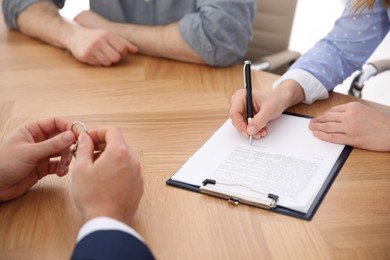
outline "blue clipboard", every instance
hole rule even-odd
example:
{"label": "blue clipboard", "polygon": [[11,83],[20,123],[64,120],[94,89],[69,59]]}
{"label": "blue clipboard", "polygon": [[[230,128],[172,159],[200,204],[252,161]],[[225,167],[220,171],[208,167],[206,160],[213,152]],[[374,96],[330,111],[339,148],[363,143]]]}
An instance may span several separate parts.
{"label": "blue clipboard", "polygon": [[[334,164],[329,174],[320,189],[312,203],[307,213],[304,213],[281,206],[276,205],[276,207],[270,208],[268,210],[282,214],[306,220],[311,220],[315,214],[321,203],[325,197],[331,186],[337,177],[338,174],[352,151],[353,147],[349,146],[345,146],[338,158]],[[174,179],[169,178],[166,182],[166,184],[172,186],[195,192],[201,193],[201,187],[173,180]],[[284,114],[286,114],[309,118],[312,118],[308,116],[285,112]],[[226,196],[220,196],[216,195],[215,197],[228,199]],[[246,204],[251,206],[255,206],[253,204],[249,204],[244,202],[239,202],[242,204]],[[259,208],[264,208],[263,206]]]}

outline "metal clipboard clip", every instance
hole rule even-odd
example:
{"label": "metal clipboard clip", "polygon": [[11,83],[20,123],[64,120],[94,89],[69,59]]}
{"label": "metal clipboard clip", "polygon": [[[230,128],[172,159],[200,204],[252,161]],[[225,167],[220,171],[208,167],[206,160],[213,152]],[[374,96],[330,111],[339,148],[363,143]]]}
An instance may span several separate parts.
{"label": "metal clipboard clip", "polygon": [[[272,209],[276,207],[279,196],[270,193],[266,193],[255,191],[257,193],[264,194],[265,198],[263,199],[248,197],[243,195],[239,195],[220,190],[216,187],[217,181],[210,179],[206,179],[202,182],[203,186],[200,187],[200,193],[206,194],[225,199],[227,199],[229,203],[236,205],[243,204],[249,205],[265,209]],[[218,181],[218,185],[237,186],[241,186],[254,191],[247,187],[237,184],[230,184]]]}

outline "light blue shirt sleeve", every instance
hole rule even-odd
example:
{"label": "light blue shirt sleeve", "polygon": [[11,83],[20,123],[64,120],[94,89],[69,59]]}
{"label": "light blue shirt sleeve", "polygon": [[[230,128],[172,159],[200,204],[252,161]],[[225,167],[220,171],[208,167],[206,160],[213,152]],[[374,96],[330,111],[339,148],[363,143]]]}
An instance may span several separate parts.
{"label": "light blue shirt sleeve", "polygon": [[384,6],[383,1],[376,1],[373,8],[364,10],[363,12],[358,11],[354,13],[352,7],[353,1],[349,1],[342,15],[336,22],[334,27],[328,35],[319,42],[292,65],[288,72],[283,75],[279,80],[274,83],[274,88],[279,86],[281,82],[287,79],[294,79],[303,87],[305,94],[305,103],[311,103],[317,100],[327,98],[330,91],[356,70],[360,70],[362,66],[378,46],[390,30],[390,21],[388,11]]}
{"label": "light blue shirt sleeve", "polygon": [[17,18],[20,13],[26,8],[32,4],[39,2],[52,2],[58,6],[58,8],[62,8],[64,6],[65,0],[3,0],[2,5],[3,17],[5,22],[8,27],[13,29],[18,30],[17,22]]}
{"label": "light blue shirt sleeve", "polygon": [[239,61],[246,53],[248,45],[252,38],[252,24],[256,11],[256,2],[253,0],[198,0],[196,11],[185,15],[178,23],[180,33],[189,46],[201,56],[207,64],[214,66],[226,66],[231,65]]}

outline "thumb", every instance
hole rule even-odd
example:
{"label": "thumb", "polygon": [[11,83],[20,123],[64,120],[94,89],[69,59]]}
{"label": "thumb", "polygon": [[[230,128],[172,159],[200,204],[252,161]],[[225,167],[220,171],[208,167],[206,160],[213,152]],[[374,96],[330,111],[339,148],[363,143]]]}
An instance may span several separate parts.
{"label": "thumb", "polygon": [[260,131],[266,126],[270,119],[269,118],[266,114],[261,112],[263,111],[259,111],[252,119],[250,123],[248,124],[247,131],[249,135],[253,136],[260,135]]}
{"label": "thumb", "polygon": [[49,157],[56,154],[61,154],[64,150],[68,149],[70,145],[74,143],[75,139],[75,136],[73,132],[69,131],[66,131],[46,140],[41,142],[37,143],[34,144],[35,150],[34,152],[37,157],[42,158]]}
{"label": "thumb", "polygon": [[82,164],[87,163],[92,163],[93,159],[94,144],[92,140],[88,134],[86,133],[81,133],[78,138],[78,144],[76,153],[77,159],[76,158],[76,163],[77,165],[80,161]]}

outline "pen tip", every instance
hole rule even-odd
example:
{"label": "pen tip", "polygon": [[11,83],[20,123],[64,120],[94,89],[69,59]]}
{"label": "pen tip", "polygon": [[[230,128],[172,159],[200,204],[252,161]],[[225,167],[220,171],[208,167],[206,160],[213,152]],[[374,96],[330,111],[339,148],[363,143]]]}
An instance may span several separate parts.
{"label": "pen tip", "polygon": [[249,138],[250,145],[252,145],[253,141],[253,137],[251,135]]}

